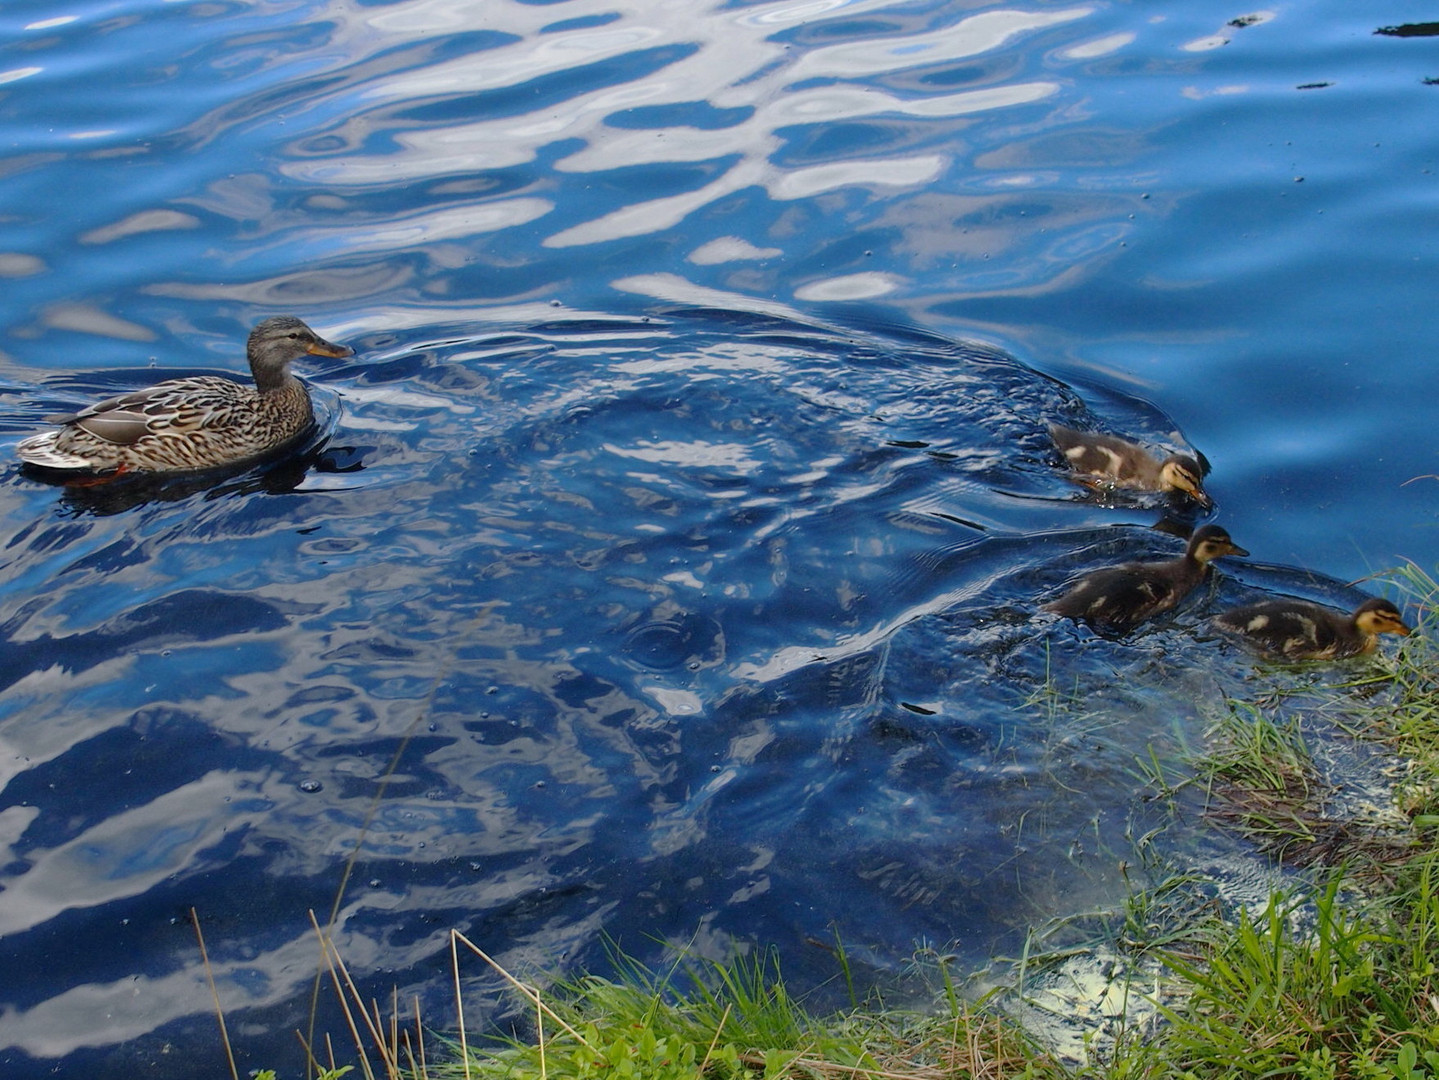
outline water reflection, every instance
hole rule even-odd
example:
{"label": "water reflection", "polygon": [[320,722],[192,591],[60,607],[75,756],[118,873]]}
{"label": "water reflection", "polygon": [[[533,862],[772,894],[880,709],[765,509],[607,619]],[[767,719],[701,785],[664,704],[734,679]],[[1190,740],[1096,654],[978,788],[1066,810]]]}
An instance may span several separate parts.
{"label": "water reflection", "polygon": [[[1063,68],[1104,51],[1045,52],[1057,34],[1081,36],[1098,9],[1080,5],[1038,12],[1004,8],[916,17],[887,0],[852,3],[768,3],[735,10],[571,3],[563,11],[507,2],[476,31],[461,4],[424,1],[325,11],[306,22],[265,27],[238,8],[167,10],[159,27],[178,20],[192,38],[184,66],[221,81],[170,109],[163,143],[141,142],[132,117],[107,108],[86,130],[115,129],[89,165],[123,197],[96,201],[75,220],[73,240],[92,256],[80,271],[93,279],[88,309],[123,324],[104,285],[131,276],[140,252],[150,270],[135,285],[156,312],[138,325],[174,319],[175,301],[231,300],[254,310],[359,304],[367,316],[399,299],[462,311],[473,297],[569,295],[573,248],[693,229],[686,247],[691,267],[720,267],[724,285],[750,295],[785,293],[823,304],[908,295],[917,282],[892,256],[964,269],[967,285],[990,292],[1072,279],[1079,264],[1123,242],[1123,204],[1060,190],[1055,171],[986,159],[996,146],[1083,120]],[[867,238],[826,251],[798,250],[793,242],[826,199],[861,191],[865,211],[824,225]],[[80,88],[59,71],[44,70],[45,108],[78,109]],[[744,249],[707,247],[725,240],[712,226],[738,206],[748,213]],[[145,103],[174,81],[159,67],[124,79],[127,93]],[[223,167],[158,171],[164,152],[201,149]],[[128,24],[106,31],[140,49],[135,64],[156,64],[153,41]],[[76,22],[44,40],[44,53],[73,48],[89,24]],[[254,118],[281,114],[271,146],[257,143]],[[866,246],[892,255],[881,270],[855,264]],[[40,213],[39,188],[24,189],[19,211]],[[1012,194],[1038,185],[1049,193],[1042,201]]]}
{"label": "water reflection", "polygon": [[[428,1016],[451,1014],[443,934],[459,927],[512,968],[605,967],[603,934],[652,959],[667,940],[718,955],[773,942],[800,987],[832,979],[833,958],[805,943],[841,932],[861,980],[892,975],[916,939],[952,942],[963,965],[1018,941],[1030,919],[1114,899],[1132,835],[1169,843],[1131,770],[1137,752],[1176,759],[1250,662],[1194,634],[1206,611],[1281,591],[1347,605],[1343,585],[1278,565],[1224,569],[1203,595],[1127,642],[1106,641],[1034,610],[1073,573],[1167,545],[1147,530],[1166,507],[1143,499],[1105,506],[1073,487],[1044,429],[1052,419],[1168,442],[1176,425],[1148,397],[1225,440],[1213,491],[1256,554],[1321,549],[1312,562],[1348,558],[1343,520],[1384,521],[1382,468],[1413,477],[1427,417],[1395,406],[1415,371],[1380,364],[1387,451],[1355,409],[1353,356],[1376,354],[1375,329],[1410,325],[1424,356],[1419,281],[1368,271],[1415,255],[1395,207],[1426,206],[1423,189],[1384,186],[1429,166],[1411,143],[1363,174],[1376,110],[1341,116],[1331,95],[1292,95],[1316,62],[1292,27],[1229,27],[1175,7],[1143,17],[1105,6],[920,10],[884,0],[727,5],[494,4],[425,1],[269,10],[216,2],[31,21],[0,68],[7,230],[0,261],[14,318],[0,369],[0,427],[11,442],[56,408],[142,371],[160,336],[218,343],[259,313],[313,311],[366,361],[307,372],[335,394],[334,420],[306,456],[220,481],[65,493],[5,472],[0,487],[0,924],[3,1061],[16,1075],[193,1072],[215,1041],[186,912],[201,910],[223,999],[265,1067],[292,1062],[316,956],[305,912],[328,912],[347,857],[360,847],[336,937],[366,989],[420,994]],[[866,297],[989,331],[1028,358],[1072,364],[1065,384],[997,351],[883,323]],[[1345,199],[1293,178],[1335,161],[1372,182],[1341,236],[1301,222]],[[1339,246],[1366,268],[1362,320],[1332,302]],[[1275,124],[1312,107],[1323,150],[1283,149]],[[1358,458],[1377,471],[1360,489],[1323,463]],[[838,305],[848,322],[817,326],[811,304]],[[1262,216],[1289,194],[1281,229]]]}
{"label": "water reflection", "polygon": [[[919,185],[935,178],[949,161],[942,153],[893,158],[846,154],[840,163],[806,167],[787,129],[879,116],[949,118],[1040,101],[1059,89],[1052,81],[1018,81],[953,93],[891,94],[876,88],[876,79],[994,52],[1016,37],[1084,17],[1091,9],[1080,7],[1048,12],[994,11],[979,13],[933,31],[803,49],[790,56],[776,32],[803,24],[805,34],[815,34],[826,20],[890,6],[872,2],[824,6],[775,4],[735,12],[675,10],[671,20],[661,10],[606,7],[607,22],[556,31],[541,24],[548,11],[511,5],[505,25],[514,38],[493,44],[480,61],[467,57],[367,79],[351,89],[357,100],[345,123],[365,114],[369,130],[395,129],[394,146],[369,155],[339,132],[319,130],[283,169],[289,177],[331,189],[365,188],[511,169],[536,161],[551,146],[561,151],[553,167],[563,173],[599,173],[679,163],[716,162],[705,183],[677,195],[629,201],[622,209],[551,233],[543,243],[556,248],[660,231],[730,194],[759,183],[777,200],[800,199],[850,185]],[[623,56],[630,58],[623,83],[577,93],[573,85],[563,113],[555,113],[545,95],[527,110],[498,107],[500,92],[521,85],[540,90],[547,75],[591,67],[599,79],[605,62]],[[626,132],[609,123],[643,105],[690,103],[734,114],[734,122],[719,125],[657,124]],[[455,22],[430,2],[397,5],[367,20],[367,29],[407,37],[451,31]],[[481,95],[491,120],[428,123],[429,118],[471,112],[464,95]],[[634,62],[641,55],[656,57],[653,72]]]}
{"label": "water reflection", "polygon": [[[1186,662],[1200,609],[1187,606],[1134,642],[1106,642],[1034,616],[1035,603],[1084,564],[1114,559],[1113,510],[1080,502],[1045,432],[1048,420],[1087,415],[1078,394],[992,350],[923,338],[887,338],[727,310],[635,322],[553,320],[488,336],[399,334],[332,378],[344,406],[331,442],[355,428],[376,437],[344,497],[301,481],[279,498],[237,488],[133,507],[134,538],[94,517],[17,532],[4,572],[13,672],[3,731],[18,767],[9,778],[3,903],[6,962],[37,973],[55,941],[140,912],[195,904],[205,910],[217,975],[230,1007],[287,1031],[302,1013],[310,977],[303,909],[326,910],[344,860],[364,836],[336,939],[361,979],[400,980],[436,1011],[445,1008],[444,928],[459,927],[510,964],[599,961],[602,933],[699,937],[721,952],[757,938],[791,945],[832,932],[863,943],[877,924],[957,946],[972,961],[1046,910],[1111,894],[1123,837],[1146,825],[1127,761],[1138,746],[1177,747],[1202,720],[1192,704],[1218,694],[1207,661]],[[146,1036],[209,1038],[189,945],[177,938],[145,945],[137,982],[128,936],[68,964],[59,983],[32,979],[0,1018],[0,1039],[39,1057]],[[1108,395],[1105,422],[1132,432],[1173,427],[1141,402]],[[1056,680],[1087,689],[1083,707],[1036,706]],[[857,966],[891,967],[892,953],[859,945]],[[105,1024],[64,1024],[80,1008],[108,1010]],[[77,818],[72,784],[88,777],[87,814]],[[801,949],[796,978],[826,976]],[[255,884],[261,900],[233,890],[235,874]]]}
{"label": "water reflection", "polygon": [[[983,346],[828,328],[734,310],[667,313],[648,322],[552,319],[483,336],[393,331],[326,376],[342,404],[326,441],[283,488],[240,484],[137,502],[119,516],[49,517],[15,529],[1,571],[10,688],[4,699],[6,861],[0,869],[0,946],[8,968],[32,973],[0,1012],[0,1041],[49,1056],[156,1032],[209,1031],[188,939],[154,935],[154,912],[200,907],[228,1007],[293,1028],[310,984],[304,911],[327,910],[347,856],[361,848],[336,938],[357,978],[395,980],[444,1009],[444,929],[457,927],[505,960],[599,962],[603,931],[646,953],[654,939],[796,943],[830,934],[867,942],[880,924],[912,939],[959,940],[972,961],[1049,904],[1114,889],[1114,853],[1138,812],[1127,758],[1137,746],[1185,738],[1206,665],[1156,661],[1152,644],[1183,657],[1197,612],[1186,606],[1133,643],[1074,638],[1073,627],[1034,616],[1036,604],[1084,562],[1114,558],[1113,509],[1081,501],[1046,433],[1051,419],[1101,421],[1071,389]],[[1134,433],[1173,427],[1143,402],[1110,395],[1104,422]],[[1025,702],[1055,679],[1096,687],[1082,710],[1044,712]],[[45,962],[60,939],[85,939],[129,918],[136,927],[56,967]],[[795,977],[824,978],[818,958],[800,959]],[[879,970],[896,962],[888,949],[859,950]],[[64,1025],[82,1005],[107,1021]],[[315,475],[344,477],[345,491],[311,483]],[[358,432],[371,440],[362,454],[343,456]]]}

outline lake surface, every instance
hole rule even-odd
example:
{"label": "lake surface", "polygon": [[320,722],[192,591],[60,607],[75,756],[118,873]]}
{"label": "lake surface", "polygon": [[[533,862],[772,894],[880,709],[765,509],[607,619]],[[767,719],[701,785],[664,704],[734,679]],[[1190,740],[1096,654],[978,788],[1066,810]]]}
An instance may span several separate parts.
{"label": "lake surface", "polygon": [[[682,946],[715,958],[774,945],[796,990],[833,980],[837,935],[862,982],[888,985],[926,943],[973,967],[1018,946],[1030,925],[1109,902],[1171,866],[1262,879],[1266,865],[1242,844],[1148,798],[1139,757],[1179,770],[1224,699],[1315,675],[1268,670],[1197,630],[1213,609],[1268,592],[1353,604],[1352,583],[1405,560],[1435,566],[1439,26],[1415,22],[1415,6],[1319,2],[1260,10],[1177,3],[618,2],[21,2],[0,7],[0,432],[8,450],[0,491],[0,1063],[6,1077],[186,1077],[225,1069],[189,915],[198,912],[241,1065],[298,1074],[317,955],[309,912],[325,920],[358,844],[335,940],[368,992],[416,997],[436,1027],[453,1017],[447,933],[455,927],[516,971],[607,970],[608,940],[651,962]],[[295,313],[357,355],[308,365],[322,427],[302,453],[234,476],[63,489],[21,474],[12,447],[50,414],[179,373],[243,371],[244,334],[274,313]],[[1116,642],[1038,611],[1076,572],[1179,550],[1162,499],[1096,500],[1067,479],[1045,432],[1054,420],[1202,450],[1220,522],[1248,549],[1178,612]],[[493,1007],[499,984],[468,966],[472,1027]]]}

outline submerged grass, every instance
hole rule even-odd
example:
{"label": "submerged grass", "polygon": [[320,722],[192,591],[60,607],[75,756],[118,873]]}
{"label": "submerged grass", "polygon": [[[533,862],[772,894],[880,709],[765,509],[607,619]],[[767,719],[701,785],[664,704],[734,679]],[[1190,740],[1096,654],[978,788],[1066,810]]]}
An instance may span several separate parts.
{"label": "submerged grass", "polygon": [[[756,1080],[860,1078],[879,1080],[1218,1080],[1232,1078],[1315,1080],[1439,1080],[1439,853],[1432,844],[1439,821],[1439,666],[1430,643],[1439,629],[1439,582],[1408,566],[1394,580],[1420,610],[1419,631],[1396,654],[1328,692],[1352,735],[1382,740],[1409,763],[1399,796],[1411,827],[1378,832],[1326,817],[1329,790],[1315,766],[1298,721],[1277,718],[1256,704],[1235,703],[1210,732],[1210,751],[1187,780],[1168,772],[1155,760],[1143,767],[1159,797],[1170,799],[1188,782],[1205,785],[1212,815],[1291,865],[1310,867],[1309,874],[1250,908],[1222,902],[1191,878],[1177,875],[1154,889],[1135,892],[1121,909],[1063,920],[1067,929],[1087,920],[1096,929],[1087,944],[1060,946],[1055,928],[1033,936],[1007,987],[976,996],[960,993],[943,962],[931,965],[943,983],[932,1010],[921,1015],[866,1001],[837,1016],[814,1017],[788,993],[773,953],[722,964],[687,957],[658,973],[616,956],[613,980],[586,974],[538,988],[504,970],[460,934],[452,934],[456,996],[460,996],[460,956],[472,952],[502,975],[531,1017],[528,1035],[490,1036],[478,1047],[461,1014],[458,1034],[430,1035],[430,1060],[418,1015],[401,1020],[396,1000],[386,1021],[377,1002],[365,1002],[317,924],[333,991],[344,1001],[359,1075],[369,1080]],[[1077,1059],[1053,1053],[1019,1023],[1043,973],[1096,953],[1114,957],[1104,981],[1120,1013],[1095,1010]],[[310,1054],[311,1074],[332,1080],[347,1071],[329,1050]],[[1071,702],[1049,682],[1046,695],[1030,703],[1057,714]]]}
{"label": "submerged grass", "polygon": [[1279,858],[1295,860],[1297,853],[1311,850],[1323,825],[1323,800],[1326,792],[1296,719],[1277,721],[1262,714],[1257,708],[1233,702],[1229,710],[1209,732],[1210,748],[1198,763],[1198,774],[1208,786],[1211,815],[1248,835]]}

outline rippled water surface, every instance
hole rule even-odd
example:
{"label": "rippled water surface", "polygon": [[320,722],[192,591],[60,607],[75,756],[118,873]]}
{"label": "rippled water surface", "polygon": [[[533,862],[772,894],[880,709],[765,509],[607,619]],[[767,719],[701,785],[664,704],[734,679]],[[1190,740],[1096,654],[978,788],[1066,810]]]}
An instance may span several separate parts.
{"label": "rippled water surface", "polygon": [[[259,317],[294,312],[357,355],[304,365],[322,422],[314,440],[288,459],[230,475],[59,489],[5,465],[0,497],[0,1059],[6,1076],[190,1076],[224,1069],[189,915],[198,912],[242,1064],[296,1072],[317,955],[308,912],[326,918],[358,845],[335,936],[369,991],[415,996],[438,1027],[452,1015],[447,933],[454,927],[517,970],[605,969],[607,938],[652,961],[671,943],[717,957],[774,944],[797,990],[832,979],[837,934],[863,980],[891,981],[923,941],[977,966],[1047,918],[1117,899],[1151,856],[1237,871],[1244,846],[1148,801],[1136,757],[1178,768],[1224,696],[1290,679],[1195,631],[1214,607],[1269,591],[1352,604],[1348,583],[1401,561],[1436,562],[1433,344],[1439,44],[1402,5],[1303,4],[1256,10],[1188,4],[421,0],[265,3],[36,0],[0,7],[0,436],[8,448],[54,413],[173,374],[243,371],[243,336]],[[1246,548],[1175,614],[1115,642],[1038,611],[1074,574],[1105,562],[1177,552],[1194,513],[1156,498],[1100,498],[1068,481],[1045,432],[1054,420],[1202,450],[1221,521]]]}

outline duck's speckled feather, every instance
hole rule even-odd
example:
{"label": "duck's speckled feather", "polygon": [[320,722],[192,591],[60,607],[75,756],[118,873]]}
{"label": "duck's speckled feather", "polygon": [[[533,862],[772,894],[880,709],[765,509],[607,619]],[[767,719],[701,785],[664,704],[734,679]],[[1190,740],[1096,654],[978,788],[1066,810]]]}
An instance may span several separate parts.
{"label": "duck's speckled feather", "polygon": [[1174,608],[1206,577],[1211,559],[1227,554],[1246,555],[1247,551],[1234,544],[1227,532],[1210,524],[1197,530],[1191,537],[1183,554],[1176,559],[1139,563],[1132,562],[1093,571],[1074,583],[1064,595],[1044,605],[1043,610],[1086,622],[1102,632],[1126,633],[1145,621]]}
{"label": "duck's speckled feather", "polygon": [[50,418],[59,428],[23,439],[16,451],[27,464],[53,470],[95,472],[132,471],[155,472],[190,471],[243,462],[282,449],[307,431],[314,420],[308,390],[287,370],[291,360],[307,353],[336,357],[349,355],[352,350],[325,341],[298,319],[282,316],[263,321],[251,335],[247,350],[256,386],[247,386],[220,376],[202,376],[170,380],[145,389],[101,401],[72,414]]}
{"label": "duck's speckled feather", "polygon": [[1360,617],[1364,612],[1385,612],[1385,632],[1409,633],[1397,610],[1384,601],[1367,601],[1352,615],[1303,600],[1286,599],[1261,602],[1229,610],[1214,617],[1212,622],[1215,627],[1238,636],[1269,655],[1295,661],[1343,659],[1374,651],[1379,636],[1361,626]]}
{"label": "duck's speckled feather", "polygon": [[1100,485],[1152,492],[1180,492],[1207,507],[1213,502],[1202,487],[1202,477],[1209,470],[1201,455],[1186,453],[1170,453],[1161,457],[1132,441],[1110,434],[1081,430],[1051,423],[1049,429],[1052,440],[1078,478],[1090,486]]}
{"label": "duck's speckled feather", "polygon": [[104,471],[143,463],[145,469],[170,471],[198,469],[245,460],[270,452],[302,434],[314,419],[308,393],[298,380],[263,396],[253,389],[216,375],[166,381],[151,388],[95,404],[71,416],[55,419],[61,428],[25,439],[18,448],[21,457],[30,463],[54,468]]}

